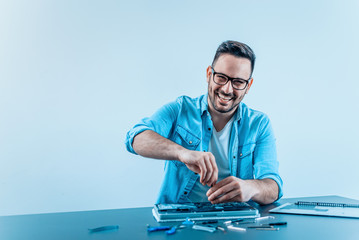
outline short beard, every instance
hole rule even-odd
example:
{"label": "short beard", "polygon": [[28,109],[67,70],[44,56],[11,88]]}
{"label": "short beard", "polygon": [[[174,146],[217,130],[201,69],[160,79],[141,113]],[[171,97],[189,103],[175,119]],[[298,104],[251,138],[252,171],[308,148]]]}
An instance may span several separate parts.
{"label": "short beard", "polygon": [[223,110],[217,109],[216,105],[212,102],[212,105],[215,110],[220,113],[227,113],[233,110],[236,106],[234,106],[226,110]]}
{"label": "short beard", "polygon": [[[226,110],[222,110],[217,108],[215,102],[214,95],[212,100],[211,97],[209,97],[212,105],[213,109],[220,113],[227,113],[231,111],[239,105],[240,104],[235,105],[230,108]],[[215,94],[217,94],[216,92]]]}

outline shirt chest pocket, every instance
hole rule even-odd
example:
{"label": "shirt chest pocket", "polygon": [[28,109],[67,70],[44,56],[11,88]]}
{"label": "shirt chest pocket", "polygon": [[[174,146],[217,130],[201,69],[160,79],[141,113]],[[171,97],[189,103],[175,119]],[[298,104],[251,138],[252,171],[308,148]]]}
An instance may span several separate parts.
{"label": "shirt chest pocket", "polygon": [[250,143],[248,144],[244,144],[246,145],[239,146],[239,158],[241,159],[246,158],[250,155],[251,156],[254,151],[256,145],[254,143]]}
{"label": "shirt chest pocket", "polygon": [[[196,150],[198,146],[200,143],[200,139],[184,127],[177,125],[174,135],[172,140],[176,143],[182,146],[187,149],[192,150]],[[175,164],[176,167],[180,169],[186,169],[187,171],[187,168],[184,163],[177,161],[171,161],[171,163]]]}
{"label": "shirt chest pocket", "polygon": [[256,144],[252,143],[248,144],[244,144],[246,145],[239,146],[238,158],[239,160],[238,167],[239,177],[245,179],[252,179],[253,177],[253,155],[255,148]]}
{"label": "shirt chest pocket", "polygon": [[175,142],[180,145],[187,149],[191,150],[195,150],[198,146],[200,142],[200,138],[196,136],[188,130],[183,127],[179,125],[178,124],[174,135],[174,142]]}

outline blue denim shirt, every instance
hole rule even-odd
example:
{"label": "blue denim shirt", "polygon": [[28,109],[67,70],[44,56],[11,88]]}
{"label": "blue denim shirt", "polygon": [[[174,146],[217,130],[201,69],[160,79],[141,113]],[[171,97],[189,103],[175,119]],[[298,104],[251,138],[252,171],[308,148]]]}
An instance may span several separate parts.
{"label": "blue denim shirt", "polygon": [[[231,175],[243,179],[259,179],[270,178],[277,182],[279,189],[279,193],[278,200],[282,195],[282,180],[278,172],[278,164],[276,150],[275,139],[269,119],[266,115],[258,111],[248,108],[244,103],[240,103],[238,108],[234,116],[234,122],[231,130],[228,157]],[[126,138],[126,147],[129,152],[136,154],[132,146],[133,140],[136,135],[146,130],[151,130],[156,132],[162,136],[190,150],[203,151],[207,152],[212,133],[213,125],[208,108],[207,94],[196,98],[191,98],[187,96],[182,96],[178,98],[173,102],[166,104],[150,117],[143,119],[128,132]],[[188,196],[199,176],[190,170],[181,162],[173,160],[165,162],[165,176],[158,197],[157,203],[179,203],[190,202]]]}

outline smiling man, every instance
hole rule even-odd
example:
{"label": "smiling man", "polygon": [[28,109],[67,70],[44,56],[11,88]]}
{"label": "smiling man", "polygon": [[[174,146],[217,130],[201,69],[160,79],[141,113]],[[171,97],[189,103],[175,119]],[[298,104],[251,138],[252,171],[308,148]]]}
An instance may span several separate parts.
{"label": "smiling man", "polygon": [[165,175],[157,203],[211,202],[212,204],[233,201],[244,202],[252,200],[261,204],[269,204],[279,199],[282,195],[282,181],[279,175],[274,134],[269,119],[265,114],[247,107],[242,101],[252,85],[253,81],[252,75],[255,62],[255,55],[250,47],[245,44],[234,41],[226,41],[219,46],[211,66],[207,67],[206,74],[208,86],[208,93],[197,98],[182,96],[175,101],[165,105],[149,118],[144,118],[127,133],[126,144],[128,151],[150,158],[167,160],[165,164]]}

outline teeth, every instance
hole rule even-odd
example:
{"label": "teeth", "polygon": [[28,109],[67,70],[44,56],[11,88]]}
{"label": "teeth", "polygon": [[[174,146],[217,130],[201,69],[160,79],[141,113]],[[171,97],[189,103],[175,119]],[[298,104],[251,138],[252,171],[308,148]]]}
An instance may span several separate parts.
{"label": "teeth", "polygon": [[227,97],[219,93],[218,92],[218,96],[222,99],[228,101],[232,99],[229,97]]}

